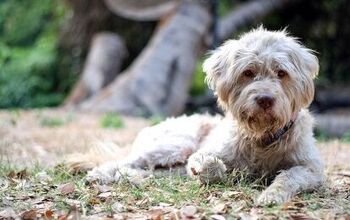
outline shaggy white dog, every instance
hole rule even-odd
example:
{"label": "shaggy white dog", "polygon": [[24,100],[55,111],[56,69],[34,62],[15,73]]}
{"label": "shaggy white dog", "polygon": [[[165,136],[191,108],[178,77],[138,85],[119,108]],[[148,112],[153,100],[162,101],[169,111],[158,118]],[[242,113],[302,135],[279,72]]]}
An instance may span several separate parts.
{"label": "shaggy white dog", "polygon": [[278,204],[286,201],[301,190],[309,190],[321,185],[324,181],[323,170],[323,164],[316,148],[312,130],[313,124],[313,119],[307,109],[314,96],[314,89],[313,78],[317,75],[319,67],[317,58],[306,48],[284,31],[274,32],[259,28],[241,36],[239,40],[230,40],[214,51],[204,63],[203,68],[207,75],[207,83],[215,92],[218,98],[218,103],[226,113],[225,117],[211,117],[207,115],[195,115],[169,119],[158,125],[142,130],[135,141],[131,153],[125,160],[108,163],[94,169],[88,173],[87,180],[92,181],[97,180],[105,183],[119,181],[121,177],[126,176],[130,178],[149,176],[156,167],[171,167],[177,165],[186,165],[187,174],[206,183],[225,181],[225,174],[234,170],[243,170],[252,176],[258,178],[274,178],[272,184],[257,198],[257,203],[262,205],[271,204]]}

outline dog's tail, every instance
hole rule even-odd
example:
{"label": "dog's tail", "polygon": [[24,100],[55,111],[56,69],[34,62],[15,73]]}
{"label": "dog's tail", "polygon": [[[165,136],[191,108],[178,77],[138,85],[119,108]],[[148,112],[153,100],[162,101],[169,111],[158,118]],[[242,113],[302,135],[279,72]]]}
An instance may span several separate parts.
{"label": "dog's tail", "polygon": [[89,170],[99,165],[108,161],[115,160],[120,160],[126,157],[130,150],[130,146],[121,147],[111,142],[95,141],[91,146],[87,152],[83,153],[76,153],[69,155],[65,158],[63,163],[68,167],[71,173],[75,173]]}

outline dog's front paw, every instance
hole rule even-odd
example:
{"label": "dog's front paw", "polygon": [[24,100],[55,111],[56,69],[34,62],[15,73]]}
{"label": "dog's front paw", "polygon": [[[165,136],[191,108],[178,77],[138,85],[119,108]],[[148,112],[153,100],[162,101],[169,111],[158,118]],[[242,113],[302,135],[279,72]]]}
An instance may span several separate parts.
{"label": "dog's front paw", "polygon": [[114,182],[115,180],[114,176],[115,172],[111,170],[110,171],[112,172],[108,172],[108,170],[102,169],[99,168],[101,167],[97,167],[92,170],[88,172],[87,176],[84,178],[89,182],[97,182],[101,184],[108,184]]}
{"label": "dog's front paw", "polygon": [[187,172],[191,177],[195,178],[199,178],[200,181],[205,184],[215,183],[224,180],[226,177],[225,171],[227,170],[225,164],[219,158],[212,156],[208,155],[194,154],[189,159],[187,167]]}
{"label": "dog's front paw", "polygon": [[270,206],[282,204],[290,199],[290,193],[280,189],[269,188],[262,192],[262,193],[258,198],[256,202],[258,204],[256,205],[265,206]]}
{"label": "dog's front paw", "polygon": [[132,168],[128,166],[118,166],[115,164],[105,164],[101,166],[96,168],[87,173],[86,180],[89,182],[95,182],[95,181],[102,184],[107,184],[115,182],[119,182],[125,180],[129,182],[134,184],[138,184],[151,175],[151,173],[152,172],[141,169]]}

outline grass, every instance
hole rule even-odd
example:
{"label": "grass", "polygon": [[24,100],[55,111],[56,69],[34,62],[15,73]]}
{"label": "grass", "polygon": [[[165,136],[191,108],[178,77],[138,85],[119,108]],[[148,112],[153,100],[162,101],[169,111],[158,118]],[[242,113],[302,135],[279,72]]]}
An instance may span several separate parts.
{"label": "grass", "polygon": [[[331,183],[323,188],[311,193],[302,193],[296,196],[292,201],[279,206],[269,207],[258,207],[253,202],[264,188],[261,184],[246,181],[246,176],[242,173],[233,173],[225,183],[210,185],[201,185],[196,181],[183,176],[175,175],[164,177],[153,177],[143,182],[137,184],[126,181],[108,186],[95,184],[86,184],[83,173],[72,175],[66,166],[58,166],[50,168],[45,168],[37,164],[23,169],[25,165],[36,159],[42,164],[46,164],[48,160],[58,161],[57,155],[65,155],[70,148],[75,148],[75,152],[86,150],[92,136],[108,141],[116,141],[123,143],[131,143],[139,129],[150,124],[157,124],[162,118],[151,118],[148,122],[131,120],[114,114],[98,115],[75,115],[54,111],[38,111],[30,112],[14,111],[7,114],[3,113],[2,120],[3,124],[0,128],[3,139],[0,144],[1,151],[0,156],[0,219],[7,213],[8,217],[11,213],[17,218],[29,217],[34,214],[42,217],[47,216],[76,219],[80,216],[88,216],[92,219],[99,217],[112,217],[122,219],[144,218],[155,219],[176,219],[174,215],[181,219],[181,215],[187,207],[195,207],[195,218],[205,218],[210,219],[212,215],[219,215],[228,219],[268,219],[289,219],[293,218],[302,219],[319,218],[317,219],[350,217],[350,190],[349,167],[347,163],[349,151],[349,144],[338,142],[319,142],[318,144],[327,166],[326,170]],[[61,126],[56,123],[39,124],[43,118],[54,119],[64,122]],[[47,150],[47,155],[40,155],[33,150],[38,144]],[[117,129],[107,133],[103,127],[109,127]],[[21,168],[10,165],[12,162],[18,164]],[[326,135],[321,133],[318,142]],[[22,131],[28,132],[23,138]],[[345,142],[347,136],[340,140]],[[85,123],[88,116],[89,124]],[[27,160],[28,163],[20,163]]]}
{"label": "grass", "polygon": [[[110,216],[127,215],[131,218],[136,215],[150,216],[150,210],[157,208],[162,210],[162,215],[168,216],[188,206],[196,207],[195,217],[209,217],[215,214],[224,216],[228,218],[237,218],[243,213],[251,215],[251,210],[256,210],[255,217],[274,216],[289,218],[297,213],[297,215],[322,217],[323,212],[332,212],[336,216],[350,216],[350,206],[347,199],[350,195],[349,189],[334,189],[327,187],[312,193],[303,193],[297,196],[293,201],[280,206],[268,207],[258,207],[254,205],[254,200],[263,186],[246,182],[242,176],[231,175],[226,183],[210,185],[201,185],[196,181],[183,176],[153,177],[141,183],[136,185],[126,181],[108,186],[103,186],[96,184],[86,184],[83,173],[72,175],[65,166],[57,166],[53,168],[43,168],[37,165],[30,169],[20,170],[1,162],[0,167],[0,202],[0,211],[7,207],[11,207],[15,213],[21,213],[23,218],[27,210],[35,211],[37,215],[42,216],[49,211],[56,217],[72,215],[103,216]],[[65,186],[66,190],[61,189]]]}
{"label": "grass", "polygon": [[63,119],[56,117],[42,117],[39,122],[41,126],[46,127],[57,127],[62,126],[66,123]]}
{"label": "grass", "polygon": [[100,124],[101,124],[101,127],[106,128],[114,128],[118,129],[119,128],[123,128],[124,126],[123,120],[122,119],[119,114],[113,113],[108,113],[102,116]]}

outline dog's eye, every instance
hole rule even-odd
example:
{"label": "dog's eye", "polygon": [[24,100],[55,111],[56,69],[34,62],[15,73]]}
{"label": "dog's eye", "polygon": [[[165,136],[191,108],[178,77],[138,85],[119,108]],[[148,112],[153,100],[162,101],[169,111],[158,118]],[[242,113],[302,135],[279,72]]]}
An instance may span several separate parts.
{"label": "dog's eye", "polygon": [[243,72],[244,76],[251,78],[255,76],[254,72],[251,70],[246,70]]}
{"label": "dog's eye", "polygon": [[282,70],[278,70],[277,75],[279,78],[283,78],[288,75],[286,71]]}

